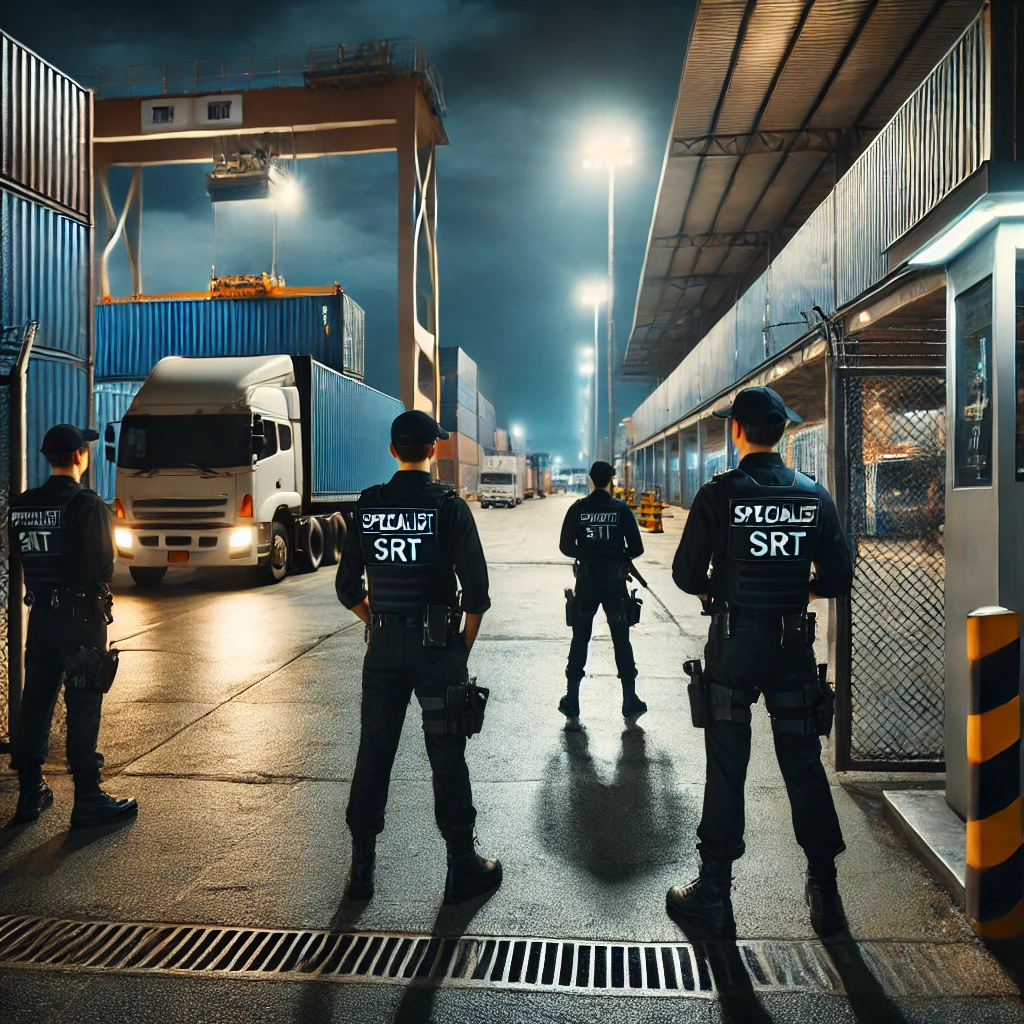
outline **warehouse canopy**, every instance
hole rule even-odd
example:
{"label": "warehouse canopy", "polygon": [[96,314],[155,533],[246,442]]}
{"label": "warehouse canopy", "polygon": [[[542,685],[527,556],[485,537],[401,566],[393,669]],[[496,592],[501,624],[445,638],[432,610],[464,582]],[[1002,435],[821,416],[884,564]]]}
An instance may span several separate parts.
{"label": "warehouse canopy", "polygon": [[698,0],[682,75],[623,371],[625,377],[660,379],[668,374],[767,266],[871,140],[952,45],[981,8],[980,0]]}

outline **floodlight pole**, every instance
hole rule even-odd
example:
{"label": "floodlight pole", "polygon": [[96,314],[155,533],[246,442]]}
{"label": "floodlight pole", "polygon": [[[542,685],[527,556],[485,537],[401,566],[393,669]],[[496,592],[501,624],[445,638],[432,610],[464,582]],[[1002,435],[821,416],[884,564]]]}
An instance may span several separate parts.
{"label": "floodlight pole", "polygon": [[609,463],[614,465],[615,420],[614,405],[614,208],[615,186],[615,160],[609,160],[608,225],[608,277],[606,301],[607,305],[607,364],[606,368],[608,400],[608,443]]}

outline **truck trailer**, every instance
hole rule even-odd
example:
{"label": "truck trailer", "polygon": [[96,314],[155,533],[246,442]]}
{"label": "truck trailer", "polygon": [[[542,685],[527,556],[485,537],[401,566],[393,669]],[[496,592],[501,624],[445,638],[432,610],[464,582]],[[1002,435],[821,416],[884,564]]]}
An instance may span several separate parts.
{"label": "truck trailer", "polygon": [[362,489],[390,478],[396,466],[388,450],[391,422],[403,409],[402,403],[305,356],[165,357],[148,374],[122,421],[105,425],[106,459],[116,462],[115,507],[115,551],[138,585],[156,585],[172,565],[204,567],[254,566],[266,582],[278,582],[294,569],[309,571],[338,562],[344,537],[342,511],[354,502]]}
{"label": "truck trailer", "polygon": [[481,508],[502,507],[510,508],[519,505],[523,500],[526,477],[526,461],[524,456],[507,454],[503,455],[484,456],[480,465],[478,489]]}

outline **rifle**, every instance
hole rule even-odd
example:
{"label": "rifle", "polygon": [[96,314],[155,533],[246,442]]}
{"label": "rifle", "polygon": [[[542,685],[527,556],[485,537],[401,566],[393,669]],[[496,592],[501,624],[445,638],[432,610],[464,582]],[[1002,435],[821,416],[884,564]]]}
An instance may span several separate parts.
{"label": "rifle", "polygon": [[636,568],[632,560],[627,563],[628,575],[633,577],[646,589],[650,589],[646,581]]}

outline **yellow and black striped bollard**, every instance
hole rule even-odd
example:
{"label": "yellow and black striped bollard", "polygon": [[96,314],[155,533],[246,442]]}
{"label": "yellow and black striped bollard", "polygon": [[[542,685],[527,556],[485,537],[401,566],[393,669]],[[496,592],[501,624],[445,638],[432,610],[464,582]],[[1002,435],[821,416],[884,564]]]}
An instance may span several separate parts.
{"label": "yellow and black striped bollard", "polygon": [[966,908],[971,925],[978,934],[988,938],[1013,938],[1024,932],[1024,854],[1022,846],[1020,767],[1020,615],[1002,607],[985,607],[968,614],[967,637],[970,679],[967,737],[968,763],[968,792]]}

